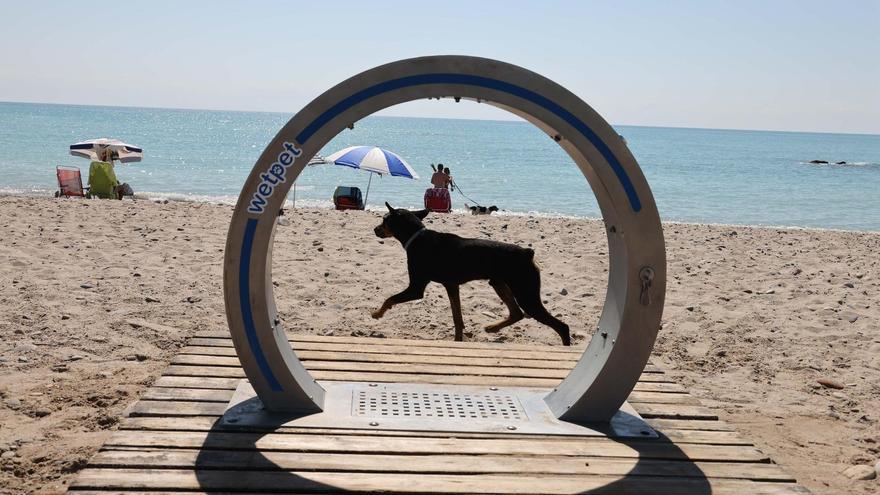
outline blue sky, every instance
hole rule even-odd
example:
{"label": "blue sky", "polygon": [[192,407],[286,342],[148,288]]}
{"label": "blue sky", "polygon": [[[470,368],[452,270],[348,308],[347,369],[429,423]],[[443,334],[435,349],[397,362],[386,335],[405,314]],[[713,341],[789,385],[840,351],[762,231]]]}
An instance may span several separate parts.
{"label": "blue sky", "polygon": [[[669,126],[880,133],[880,1],[818,1],[496,2],[378,2],[319,1],[301,2],[156,1],[136,3],[100,1],[54,2],[2,0],[3,26],[0,34],[0,101],[19,101],[294,112],[330,86],[360,71],[398,59],[431,54],[467,54],[499,59],[537,71],[574,91],[612,123]],[[385,114],[471,118],[512,118],[486,105],[416,102],[385,110]]]}

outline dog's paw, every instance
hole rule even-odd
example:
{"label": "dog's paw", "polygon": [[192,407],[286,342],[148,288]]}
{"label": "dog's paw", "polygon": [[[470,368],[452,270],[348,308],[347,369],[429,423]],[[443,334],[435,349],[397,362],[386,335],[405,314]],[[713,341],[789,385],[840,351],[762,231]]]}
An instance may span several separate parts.
{"label": "dog's paw", "polygon": [[486,333],[498,333],[501,329],[501,327],[493,324],[494,325],[489,325],[483,328]]}
{"label": "dog's paw", "polygon": [[377,320],[382,318],[384,314],[384,312],[380,310],[376,310],[372,312],[371,313],[372,318],[377,319]]}

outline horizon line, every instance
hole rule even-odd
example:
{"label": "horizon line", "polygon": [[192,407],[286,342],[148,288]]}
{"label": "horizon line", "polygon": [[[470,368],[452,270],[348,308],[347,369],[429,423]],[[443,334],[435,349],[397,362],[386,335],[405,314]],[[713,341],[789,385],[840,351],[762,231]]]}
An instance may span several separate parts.
{"label": "horizon line", "polygon": [[[128,105],[107,105],[83,103],[69,103],[26,101],[12,101],[0,100],[0,104],[26,104],[83,107],[112,108],[140,109],[145,110],[169,110],[238,113],[248,113],[281,114],[294,116],[297,112],[277,111],[228,109],[181,107],[146,106]],[[711,127],[698,127],[682,125],[626,124],[616,124],[608,123],[613,126],[695,130],[735,131],[746,132],[769,132],[844,135],[869,136],[880,137],[880,133],[860,131],[838,132],[807,130],[755,129],[743,128]],[[526,120],[511,114],[512,119],[494,119],[459,117],[439,117],[404,115],[382,115],[372,114],[365,117],[392,118],[434,119],[492,122],[517,123],[530,123]]]}

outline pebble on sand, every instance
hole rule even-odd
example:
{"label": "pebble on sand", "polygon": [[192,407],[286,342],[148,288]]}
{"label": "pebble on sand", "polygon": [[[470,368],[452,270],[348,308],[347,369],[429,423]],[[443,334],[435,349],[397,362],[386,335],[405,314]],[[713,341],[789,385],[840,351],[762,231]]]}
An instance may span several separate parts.
{"label": "pebble on sand", "polygon": [[854,465],[844,470],[843,473],[845,477],[855,480],[871,480],[877,477],[877,472],[875,468],[869,465]]}
{"label": "pebble on sand", "polygon": [[830,379],[824,378],[817,379],[817,383],[827,388],[838,389],[836,390],[844,389],[845,385],[839,382]]}

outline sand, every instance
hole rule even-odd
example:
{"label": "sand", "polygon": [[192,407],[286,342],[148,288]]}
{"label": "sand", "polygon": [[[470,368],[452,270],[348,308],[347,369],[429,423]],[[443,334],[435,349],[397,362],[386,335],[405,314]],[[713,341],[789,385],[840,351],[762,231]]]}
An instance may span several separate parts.
{"label": "sand", "polygon": [[[203,204],[64,200],[0,197],[0,413],[0,493],[58,493],[110,434],[122,413],[155,378],[194,331],[225,329],[221,266],[230,206]],[[880,233],[672,224],[665,224],[670,272],[666,308],[654,359],[815,493],[878,493],[880,480],[852,481],[841,473],[850,466],[875,463],[880,456]],[[372,232],[379,213],[302,209],[287,213],[288,225],[278,227],[274,257],[275,294],[285,327],[295,332],[422,339],[452,339],[452,322],[444,289],[431,284],[424,300],[393,308],[382,321],[369,318],[369,311],[406,284],[404,253],[397,241],[376,239]],[[543,269],[543,297],[549,309],[572,326],[576,344],[588,340],[601,309],[606,283],[607,249],[600,221],[503,216],[430,215],[428,228],[533,246]],[[468,340],[560,344],[555,333],[529,319],[493,335],[481,329],[501,316],[504,308],[487,284],[475,281],[461,291]],[[816,383],[823,378],[843,384],[839,391]]]}

